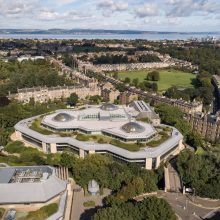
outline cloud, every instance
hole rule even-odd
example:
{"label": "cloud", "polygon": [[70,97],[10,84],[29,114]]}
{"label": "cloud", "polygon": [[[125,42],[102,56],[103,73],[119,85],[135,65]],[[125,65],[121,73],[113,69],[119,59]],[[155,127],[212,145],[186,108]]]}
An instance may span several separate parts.
{"label": "cloud", "polygon": [[39,13],[37,18],[40,20],[45,21],[63,20],[68,21],[72,21],[81,20],[90,19],[94,17],[93,15],[81,13],[75,10],[68,11],[63,13],[60,13],[56,11],[48,10],[45,9]]}
{"label": "cloud", "polygon": [[100,9],[108,10],[113,11],[124,11],[128,9],[128,3],[123,1],[106,0],[102,0],[102,1],[98,3],[97,7]]}
{"label": "cloud", "polygon": [[220,12],[220,5],[219,1],[207,0],[186,0],[182,1],[178,0],[168,0],[168,4],[172,5],[171,6],[171,9],[167,12],[167,16],[170,17],[187,17],[193,15],[203,15],[207,13],[207,14]]}
{"label": "cloud", "polygon": [[219,19],[220,21],[220,0],[84,0],[86,1],[78,0],[0,0],[0,27],[3,28],[60,28],[72,28],[76,27],[93,28],[104,28],[121,29],[125,28],[132,29],[168,30],[174,30],[174,28],[178,30],[194,30],[195,26],[199,31],[210,30],[218,30],[220,27]]}
{"label": "cloud", "polygon": [[21,0],[15,1],[5,0],[0,2],[1,14],[7,17],[14,17],[19,18],[17,17],[22,17],[25,15],[27,16],[33,14],[33,11],[38,8],[39,5],[38,5],[37,1],[33,0]]}
{"label": "cloud", "polygon": [[60,14],[54,11],[45,10],[45,11],[40,12],[38,16],[39,21],[40,20],[44,20],[46,21],[55,20],[61,18]]}
{"label": "cloud", "polygon": [[158,8],[156,4],[151,3],[147,3],[145,4],[140,6],[135,9],[135,12],[136,16],[140,18],[144,18],[150,16],[154,16],[158,14]]}

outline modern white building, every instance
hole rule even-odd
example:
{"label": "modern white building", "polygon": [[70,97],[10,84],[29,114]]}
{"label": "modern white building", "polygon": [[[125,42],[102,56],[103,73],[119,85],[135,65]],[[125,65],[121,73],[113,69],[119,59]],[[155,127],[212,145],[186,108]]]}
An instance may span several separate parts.
{"label": "modern white building", "polygon": [[33,204],[42,204],[48,202],[53,199],[58,197],[66,191],[67,185],[67,181],[61,179],[57,176],[54,168],[47,166],[26,166],[22,167],[8,167],[0,168],[0,205]]}
{"label": "modern white building", "polygon": [[[52,153],[61,152],[65,149],[70,149],[80,157],[84,157],[85,155],[95,153],[104,154],[108,153],[118,160],[126,162],[134,162],[139,164],[147,169],[154,169],[158,167],[161,161],[165,160],[168,156],[179,153],[183,146],[182,142],[183,136],[178,130],[173,127],[169,127],[170,134],[167,140],[155,147],[149,146],[150,141],[157,140],[160,135],[157,128],[152,124],[135,120],[141,111],[143,114],[143,109],[139,110],[133,106],[118,106],[107,103],[100,106],[89,106],[86,108],[79,110],[59,110],[54,113],[44,116],[40,125],[56,133],[55,134],[47,135],[37,132],[31,129],[30,126],[37,117],[26,119],[21,121],[15,125],[16,135],[17,139],[37,147],[41,148],[44,152],[48,152]],[[136,151],[131,151],[124,149],[112,144],[87,141],[79,141],[70,135],[66,137],[58,136],[59,132],[65,132],[71,134],[71,132],[78,132],[86,134],[99,134],[113,138],[122,142],[131,143],[141,143],[145,146]],[[159,126],[163,128],[168,128],[168,126],[159,124]]]}

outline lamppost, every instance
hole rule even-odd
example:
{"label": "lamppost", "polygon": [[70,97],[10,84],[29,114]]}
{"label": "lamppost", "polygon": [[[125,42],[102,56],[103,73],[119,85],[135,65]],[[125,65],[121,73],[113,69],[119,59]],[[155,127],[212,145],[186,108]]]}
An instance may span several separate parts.
{"label": "lamppost", "polygon": [[196,190],[197,189],[193,188],[193,202],[195,202]]}

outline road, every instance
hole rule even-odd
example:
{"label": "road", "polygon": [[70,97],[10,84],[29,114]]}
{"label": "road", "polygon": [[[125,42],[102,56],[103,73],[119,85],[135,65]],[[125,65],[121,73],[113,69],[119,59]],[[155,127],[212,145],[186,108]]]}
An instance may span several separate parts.
{"label": "road", "polygon": [[179,217],[183,220],[194,220],[203,219],[204,215],[205,216],[212,211],[212,209],[204,208],[197,205],[191,203],[189,199],[184,195],[180,193],[167,193],[161,192],[159,196],[165,199],[172,207]]}
{"label": "road", "polygon": [[181,192],[182,190],[181,181],[179,176],[177,172],[173,166],[173,165],[169,163],[168,165],[168,169],[170,184],[170,191],[173,192]]}

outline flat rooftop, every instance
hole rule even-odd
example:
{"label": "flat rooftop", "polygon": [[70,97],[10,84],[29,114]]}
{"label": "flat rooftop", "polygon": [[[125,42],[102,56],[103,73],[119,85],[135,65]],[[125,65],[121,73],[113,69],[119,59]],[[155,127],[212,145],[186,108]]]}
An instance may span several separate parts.
{"label": "flat rooftop", "polygon": [[48,115],[44,117],[41,123],[45,126],[59,130],[63,130],[76,129],[83,130],[89,132],[104,132],[122,137],[127,139],[142,138],[147,138],[151,136],[156,133],[156,130],[151,124],[138,122],[137,123],[144,127],[144,131],[137,133],[129,133],[125,132],[122,128],[125,124],[135,120],[133,116],[134,116],[136,111],[133,107],[128,107],[120,106],[116,108],[118,109],[108,111],[102,110],[100,106],[93,107],[80,110],[59,110],[52,114]]}
{"label": "flat rooftop", "polygon": [[0,168],[0,204],[16,204],[37,203],[41,203],[46,202],[55,197],[66,190],[67,182],[58,178],[55,173],[54,168],[47,166],[27,166],[25,167],[10,167]]}
{"label": "flat rooftop", "polygon": [[0,168],[0,184],[3,183],[28,183],[39,182],[44,181],[49,178],[52,173],[52,170],[47,167],[41,166],[39,167],[12,167]]}

